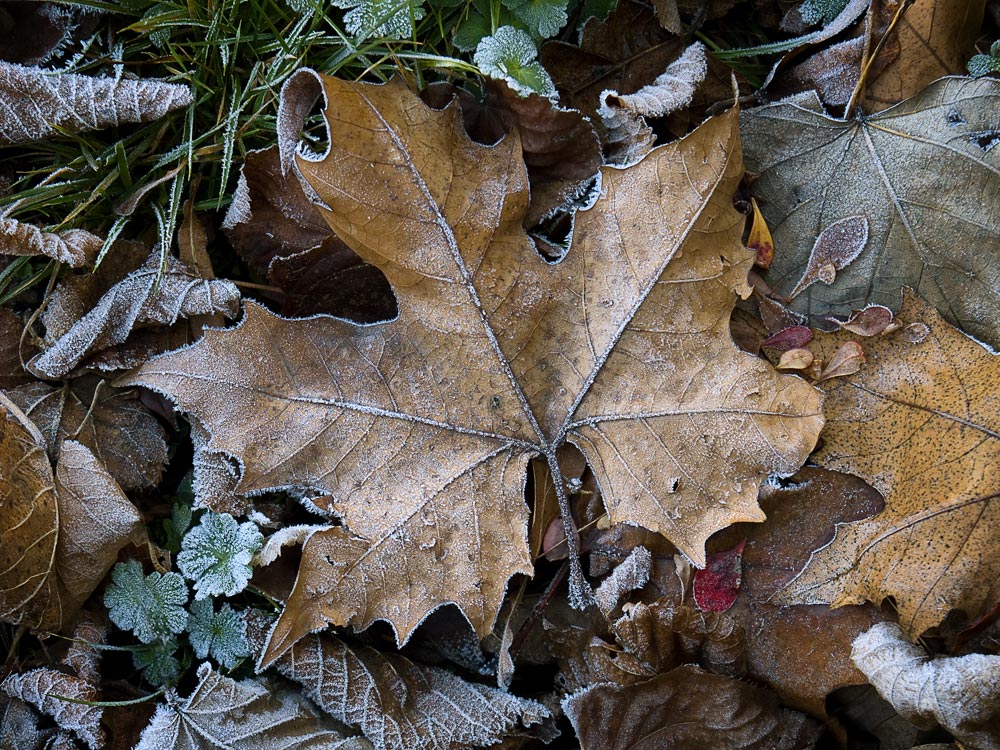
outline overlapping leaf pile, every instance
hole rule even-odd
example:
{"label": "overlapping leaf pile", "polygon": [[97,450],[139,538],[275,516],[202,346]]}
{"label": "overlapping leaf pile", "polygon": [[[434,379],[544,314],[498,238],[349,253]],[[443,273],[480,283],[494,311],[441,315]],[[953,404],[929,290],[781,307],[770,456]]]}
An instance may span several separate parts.
{"label": "overlapping leaf pile", "polygon": [[[284,82],[274,148],[247,156],[222,230],[256,277],[249,283],[214,278],[220,248],[193,199],[185,205],[176,258],[169,248],[0,217],[0,252],[67,263],[44,301],[22,296],[0,311],[0,613],[16,635],[0,686],[0,744],[31,748],[475,748],[808,748],[858,731],[897,732],[896,745],[953,738],[969,747],[998,748],[996,616],[1000,610],[1000,426],[996,353],[965,333],[999,344],[1000,296],[1000,85],[995,78],[937,77],[964,61],[987,4],[932,0],[871,2],[760,3],[762,24],[793,34],[760,89],[787,97],[740,111],[724,61],[678,33],[730,12],[737,2],[660,2],[654,11],[624,0],[608,20],[588,23],[578,47],[554,41],[541,50],[560,103],[499,79],[487,81],[483,100],[450,83],[415,92],[403,76],[382,84],[346,81],[303,68]],[[184,87],[130,79],[83,79],[0,62],[0,85],[12,91],[0,138],[19,141],[155,118],[192,100]],[[899,715],[866,728],[843,688],[870,682]],[[106,674],[105,644],[131,652],[133,693]],[[321,154],[299,143],[318,99],[326,132]],[[42,658],[23,645],[52,632],[75,638]],[[151,685],[162,690],[143,714],[124,708]],[[931,64],[912,57],[914,38],[940,50]],[[107,106],[86,110],[98,90]]]}

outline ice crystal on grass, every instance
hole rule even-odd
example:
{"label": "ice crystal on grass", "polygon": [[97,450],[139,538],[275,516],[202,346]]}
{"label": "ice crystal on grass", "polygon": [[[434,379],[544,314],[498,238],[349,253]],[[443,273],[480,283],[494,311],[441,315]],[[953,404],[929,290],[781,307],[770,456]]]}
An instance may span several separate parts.
{"label": "ice crystal on grass", "polygon": [[242,613],[236,612],[229,604],[223,604],[216,613],[211,600],[204,599],[191,603],[188,626],[190,643],[197,657],[203,659],[210,657],[225,669],[232,669],[242,659],[249,655],[249,645],[246,639],[246,620]]}
{"label": "ice crystal on grass", "polygon": [[500,27],[492,36],[483,38],[478,45],[473,59],[484,75],[504,80],[523,97],[533,92],[552,97],[556,94],[556,89],[549,75],[536,60],[538,51],[530,35],[524,31],[510,26]]}
{"label": "ice crystal on grass", "polygon": [[262,547],[263,537],[253,522],[238,524],[231,515],[207,512],[198,524],[185,535],[177,562],[183,575],[194,582],[196,600],[219,595],[232,596],[242,591],[246,586],[252,573],[250,562],[253,556]]}
{"label": "ice crystal on grass", "polygon": [[188,598],[188,589],[182,577],[176,573],[153,573],[144,577],[141,564],[135,559],[116,564],[112,572],[112,580],[103,597],[111,619],[120,629],[132,631],[138,639],[144,643],[167,639],[185,629],[188,617],[183,607]]}
{"label": "ice crystal on grass", "polygon": [[407,0],[333,0],[332,5],[349,11],[344,16],[345,27],[351,34],[363,37],[372,36],[390,39],[400,39],[410,37],[412,30],[412,23],[425,17],[422,3],[411,2]]}

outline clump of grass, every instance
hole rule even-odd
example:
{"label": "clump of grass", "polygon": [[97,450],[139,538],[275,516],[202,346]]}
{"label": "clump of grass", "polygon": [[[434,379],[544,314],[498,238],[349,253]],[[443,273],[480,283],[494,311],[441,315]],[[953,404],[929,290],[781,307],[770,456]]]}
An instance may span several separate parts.
{"label": "clump of grass", "polygon": [[[0,149],[0,158],[17,172],[0,204],[8,214],[56,230],[77,226],[109,238],[105,250],[118,235],[137,237],[169,247],[184,200],[193,198],[196,210],[218,210],[227,206],[240,161],[247,152],[275,144],[277,101],[283,81],[301,65],[346,77],[385,80],[400,70],[422,82],[431,68],[466,77],[476,72],[475,66],[453,58],[450,36],[465,6],[440,6],[412,25],[409,39],[386,39],[345,33],[336,19],[343,14],[319,0],[207,0],[129,0],[119,3],[83,0],[75,4],[105,12],[99,31],[76,49],[67,50],[66,71],[88,75],[121,75],[161,79],[191,87],[194,103],[151,123],[62,136],[30,144]],[[0,271],[0,296],[5,300],[52,272],[53,263],[21,260]]]}

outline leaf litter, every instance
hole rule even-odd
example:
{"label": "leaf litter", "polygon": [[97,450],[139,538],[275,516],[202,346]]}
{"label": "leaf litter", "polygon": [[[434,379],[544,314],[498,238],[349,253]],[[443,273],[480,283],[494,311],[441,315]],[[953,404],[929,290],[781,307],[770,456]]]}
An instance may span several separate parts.
{"label": "leaf litter", "polygon": [[[786,52],[740,115],[752,173],[743,178],[730,71],[744,95],[768,68],[716,44],[717,22],[749,10],[735,0],[663,0],[653,12],[629,2],[580,26],[582,46],[524,38],[523,60],[497,60],[503,76],[535,86],[552,72],[551,99],[490,78],[476,96],[461,87],[462,72],[415,95],[413,77],[378,87],[298,72],[284,89],[278,148],[247,155],[225,231],[255,273],[240,291],[293,319],[277,317],[216,276],[242,275],[215,234],[195,159],[170,196],[181,226],[175,249],[116,239],[123,223],[90,226],[86,203],[57,226],[36,198],[4,194],[11,182],[0,172],[0,252],[23,257],[0,269],[6,282],[65,263],[45,294],[19,291],[2,309],[6,431],[0,455],[0,636],[9,652],[0,699],[0,739],[27,748],[406,747],[535,749],[573,728],[582,747],[643,746],[814,747],[820,718],[827,745],[866,731],[900,746],[950,736],[969,747],[996,747],[995,705],[981,698],[995,681],[997,603],[989,481],[992,352],[953,329],[912,293],[899,308],[899,286],[909,282],[950,320],[993,344],[996,221],[987,196],[996,191],[995,80],[930,77],[963,70],[985,1],[755,3],[754,29],[796,37],[755,51]],[[51,17],[51,38],[0,47],[6,60],[67,67],[40,72],[53,91],[115,91],[100,117],[49,104],[47,131],[15,100],[6,124],[53,140],[53,152],[88,144],[66,132],[163,118],[159,138],[174,138],[172,107],[191,107],[188,88],[140,80],[116,63],[105,78],[72,73],[84,58],[62,57],[106,18],[40,4]],[[303,120],[318,95],[325,99],[328,147],[293,158]],[[104,650],[105,609],[116,623],[109,648],[132,650],[130,679]],[[539,22],[529,7],[504,3],[497,25]],[[24,23],[32,14],[12,3],[0,9],[0,28]],[[597,116],[602,102],[627,114],[625,130]],[[850,686],[869,680],[889,701],[877,705]],[[865,478],[802,465],[827,417],[813,461]],[[545,22],[574,16],[553,4]],[[183,287],[203,298],[185,308]],[[295,2],[300,25],[314,12]],[[188,201],[176,188],[192,177]]]}

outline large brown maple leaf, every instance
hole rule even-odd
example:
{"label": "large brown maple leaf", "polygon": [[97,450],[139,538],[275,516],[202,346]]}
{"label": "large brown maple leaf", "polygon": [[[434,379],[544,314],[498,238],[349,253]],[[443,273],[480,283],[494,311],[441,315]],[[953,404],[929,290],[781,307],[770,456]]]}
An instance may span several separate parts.
{"label": "large brown maple leaf", "polygon": [[[459,606],[481,637],[490,632],[510,576],[531,573],[524,488],[528,459],[541,455],[560,477],[556,450],[568,440],[582,450],[597,476],[610,518],[662,532],[698,565],[703,564],[705,538],[731,522],[764,519],[756,503],[758,484],[768,473],[792,473],[811,451],[822,423],[820,394],[798,378],[777,375],[767,363],[735,348],[728,323],[737,292],[747,293],[746,276],[753,256],[739,243],[743,221],[730,200],[743,172],[735,111],[710,121],[686,139],[657,149],[635,167],[602,170],[599,200],[576,216],[572,248],[559,263],[545,263],[521,227],[529,196],[517,134],[486,148],[465,135],[457,106],[432,111],[398,81],[382,86],[333,80],[305,70],[285,89],[284,117],[306,110],[322,85],[331,146],[323,157],[297,159],[298,169],[321,199],[328,224],[362,258],[383,270],[398,296],[399,316],[391,322],[363,326],[328,316],[286,321],[249,302],[238,328],[208,332],[200,344],[153,360],[125,380],[163,391],[210,429],[212,449],[236,455],[242,465],[241,492],[303,486],[327,493],[329,509],[344,523],[313,534],[305,544],[298,579],[261,661],[269,664],[306,633],[332,623],[360,628],[385,619],[403,643],[428,613],[448,602]],[[587,587],[577,565],[573,588],[579,604]],[[562,508],[567,509],[563,482],[556,482]]]}

